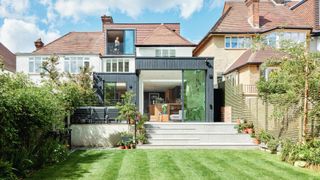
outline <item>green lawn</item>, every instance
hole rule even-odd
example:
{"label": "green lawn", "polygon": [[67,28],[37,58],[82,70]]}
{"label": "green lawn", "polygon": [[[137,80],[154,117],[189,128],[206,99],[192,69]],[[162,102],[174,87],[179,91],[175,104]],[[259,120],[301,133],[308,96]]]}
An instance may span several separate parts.
{"label": "green lawn", "polygon": [[260,151],[254,150],[238,151],[240,150],[89,150],[85,151],[77,151],[71,154],[67,161],[44,169],[34,174],[31,179],[125,179],[134,179],[138,180],[149,179],[161,179],[165,180],[178,179],[188,179],[192,180],[205,179],[285,179],[320,179],[320,173],[295,167],[280,161],[276,155],[271,155]]}

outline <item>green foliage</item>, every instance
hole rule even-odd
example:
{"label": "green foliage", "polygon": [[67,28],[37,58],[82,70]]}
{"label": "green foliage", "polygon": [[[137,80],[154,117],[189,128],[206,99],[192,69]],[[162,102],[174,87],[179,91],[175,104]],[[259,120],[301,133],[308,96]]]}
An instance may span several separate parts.
{"label": "green foliage", "polygon": [[3,162],[0,158],[0,179],[7,180],[5,179],[10,180],[14,180],[18,179],[16,175],[13,172],[12,164],[8,162],[4,161]]}
{"label": "green foliage", "polygon": [[[319,94],[320,80],[320,54],[311,52],[306,48],[305,44],[299,44],[291,42],[282,42],[280,50],[278,51],[284,55],[281,57],[270,59],[263,66],[263,70],[268,67],[278,67],[279,69],[273,71],[269,74],[268,81],[263,76],[257,84],[259,95],[273,105],[274,105],[274,117],[281,121],[286,117],[288,110],[294,110],[292,115],[297,116],[301,116],[305,115],[307,121],[308,117],[312,121],[317,121],[320,117],[320,99]],[[307,104],[312,104],[312,108],[306,108]],[[308,103],[303,103],[305,98]],[[309,122],[303,122],[306,124]]]}
{"label": "green foliage", "polygon": [[279,145],[277,140],[274,139],[270,139],[267,144],[268,149],[272,152],[270,153],[275,153],[277,150],[278,145]]}
{"label": "green foliage", "polygon": [[117,106],[116,106],[119,110],[119,116],[116,118],[119,120],[127,120],[130,124],[134,124],[135,121],[137,116],[139,113],[136,108],[136,106],[134,102],[134,98],[135,96],[133,92],[129,91],[130,92],[127,92],[121,96],[123,100],[123,103],[117,103]]}
{"label": "green foliage", "polygon": [[0,54],[0,72],[4,70],[4,64],[2,56]]}
{"label": "green foliage", "polygon": [[40,74],[42,78],[47,77],[48,77],[47,81],[56,85],[60,85],[61,84],[60,79],[61,75],[62,76],[59,72],[56,66],[59,64],[59,57],[57,56],[51,56],[48,60],[43,62],[42,65],[42,69],[45,70],[40,73]]}
{"label": "green foliage", "polygon": [[[47,162],[44,158],[36,156],[37,151],[45,150],[49,146],[43,146],[42,141],[47,140],[46,135],[53,130],[58,130],[63,129],[63,123],[65,115],[65,111],[61,104],[59,94],[54,93],[48,86],[36,86],[25,76],[21,74],[14,75],[2,74],[0,77],[0,129],[0,158],[11,163],[19,176],[24,176],[28,173],[30,169],[36,168]],[[52,152],[47,154],[47,157],[52,157],[56,156]]]}
{"label": "green foliage", "polygon": [[281,159],[290,163],[294,163],[294,162],[299,160],[308,162],[310,164],[316,165],[320,165],[320,140],[314,140],[304,143],[299,143],[295,144],[289,141],[286,141],[282,143]]}
{"label": "green foliage", "polygon": [[257,136],[260,141],[264,143],[268,143],[270,141],[275,139],[272,135],[267,132],[263,130],[261,130],[258,134]]}

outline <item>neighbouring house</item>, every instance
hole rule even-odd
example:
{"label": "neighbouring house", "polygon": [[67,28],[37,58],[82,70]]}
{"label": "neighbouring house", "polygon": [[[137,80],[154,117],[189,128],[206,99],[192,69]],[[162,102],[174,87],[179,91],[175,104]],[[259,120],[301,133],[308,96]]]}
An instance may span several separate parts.
{"label": "neighbouring house", "polygon": [[320,36],[319,38],[320,32],[320,25],[319,14],[320,16],[319,10],[320,12],[319,0],[301,0],[296,3],[291,6],[290,5],[290,10],[292,10],[296,15],[301,17],[313,28],[311,33],[311,37],[310,50],[313,51],[320,51]]}
{"label": "neighbouring house", "polygon": [[[172,121],[187,121],[210,122],[214,121],[213,116],[214,112],[213,107],[213,58],[205,57],[192,57],[192,53],[196,45],[192,43],[180,35],[180,23],[114,23],[112,16],[101,16],[102,30],[98,32],[71,32],[61,37],[46,45],[39,39],[35,42],[36,51],[29,53],[21,53],[17,55],[17,72],[25,72],[36,82],[40,83],[41,79],[40,75],[42,62],[52,55],[58,56],[60,61],[58,69],[62,72],[78,73],[81,66],[88,65],[93,67],[93,77],[98,95],[101,105],[108,106],[115,106],[116,103],[122,101],[121,96],[127,91],[133,91],[136,96],[135,102],[140,112],[147,115],[151,121],[165,122]],[[168,111],[165,114],[161,112],[165,105]]]}
{"label": "neighbouring house", "polygon": [[5,72],[9,72],[14,73],[16,72],[16,58],[15,54],[14,54],[0,42],[0,59],[2,59],[4,64],[4,68]]}
{"label": "neighbouring house", "polygon": [[[223,121],[234,122],[238,119],[253,121],[257,128],[277,131],[279,127],[279,122],[270,122],[272,107],[260,99],[256,87],[256,83],[262,76],[268,79],[268,75],[274,68],[268,68],[262,71],[261,66],[267,59],[283,55],[270,48],[260,49],[253,48],[256,37],[263,37],[266,45],[277,48],[282,40],[292,40],[298,43],[305,43],[309,47],[313,45],[309,40],[312,35],[312,27],[306,20],[291,9],[298,1],[249,0],[241,1],[232,1],[225,1],[225,3],[222,15],[214,26],[200,42],[193,52],[195,56],[214,56],[215,60],[214,67],[215,71],[214,87],[223,89],[221,96],[223,96],[223,104],[214,104],[221,107],[221,115]],[[289,129],[298,130],[299,122],[291,123]]]}

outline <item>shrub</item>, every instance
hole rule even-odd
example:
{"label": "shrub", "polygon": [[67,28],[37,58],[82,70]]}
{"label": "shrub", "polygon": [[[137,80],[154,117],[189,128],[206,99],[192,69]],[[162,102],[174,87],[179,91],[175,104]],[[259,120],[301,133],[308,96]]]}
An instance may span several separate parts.
{"label": "shrub", "polygon": [[272,152],[270,153],[275,153],[277,150],[278,145],[278,141],[274,139],[270,139],[267,144],[268,149]]}
{"label": "shrub", "polygon": [[258,134],[258,138],[261,142],[266,143],[267,143],[271,140],[275,139],[272,135],[267,132],[263,130],[261,130]]}
{"label": "shrub", "polygon": [[0,179],[8,179],[13,180],[18,179],[14,173],[13,172],[12,164],[8,162],[4,161],[0,159]]}
{"label": "shrub", "polygon": [[295,144],[291,142],[287,141],[283,143],[283,148],[281,154],[281,159],[290,163],[292,163],[299,160],[304,161],[305,161],[311,164],[318,165],[320,164],[320,140],[314,140],[304,143],[299,143]]}

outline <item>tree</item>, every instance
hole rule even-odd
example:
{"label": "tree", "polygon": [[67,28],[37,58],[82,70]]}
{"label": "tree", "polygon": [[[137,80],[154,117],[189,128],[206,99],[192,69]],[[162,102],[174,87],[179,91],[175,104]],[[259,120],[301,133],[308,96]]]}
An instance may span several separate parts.
{"label": "tree", "polygon": [[135,97],[134,93],[133,93],[129,91],[122,95],[123,101],[123,103],[117,103],[117,107],[119,110],[119,116],[116,118],[119,120],[127,120],[130,124],[134,124],[135,120],[139,113],[136,108],[136,106],[133,100],[134,96]]}
{"label": "tree", "polygon": [[0,54],[0,71],[4,71],[4,64],[2,56]]}
{"label": "tree", "polygon": [[295,112],[303,117],[303,139],[305,142],[309,133],[308,128],[309,120],[315,121],[320,117],[318,112],[320,104],[319,92],[320,84],[320,66],[319,53],[313,53],[309,51],[305,44],[299,44],[287,41],[282,43],[279,51],[283,53],[284,57],[271,59],[266,62],[264,67],[277,66],[279,69],[270,73],[267,81],[265,78],[261,78],[257,85],[259,92],[261,96],[268,99],[270,103],[276,107],[275,112],[282,118],[289,108],[298,110]]}

